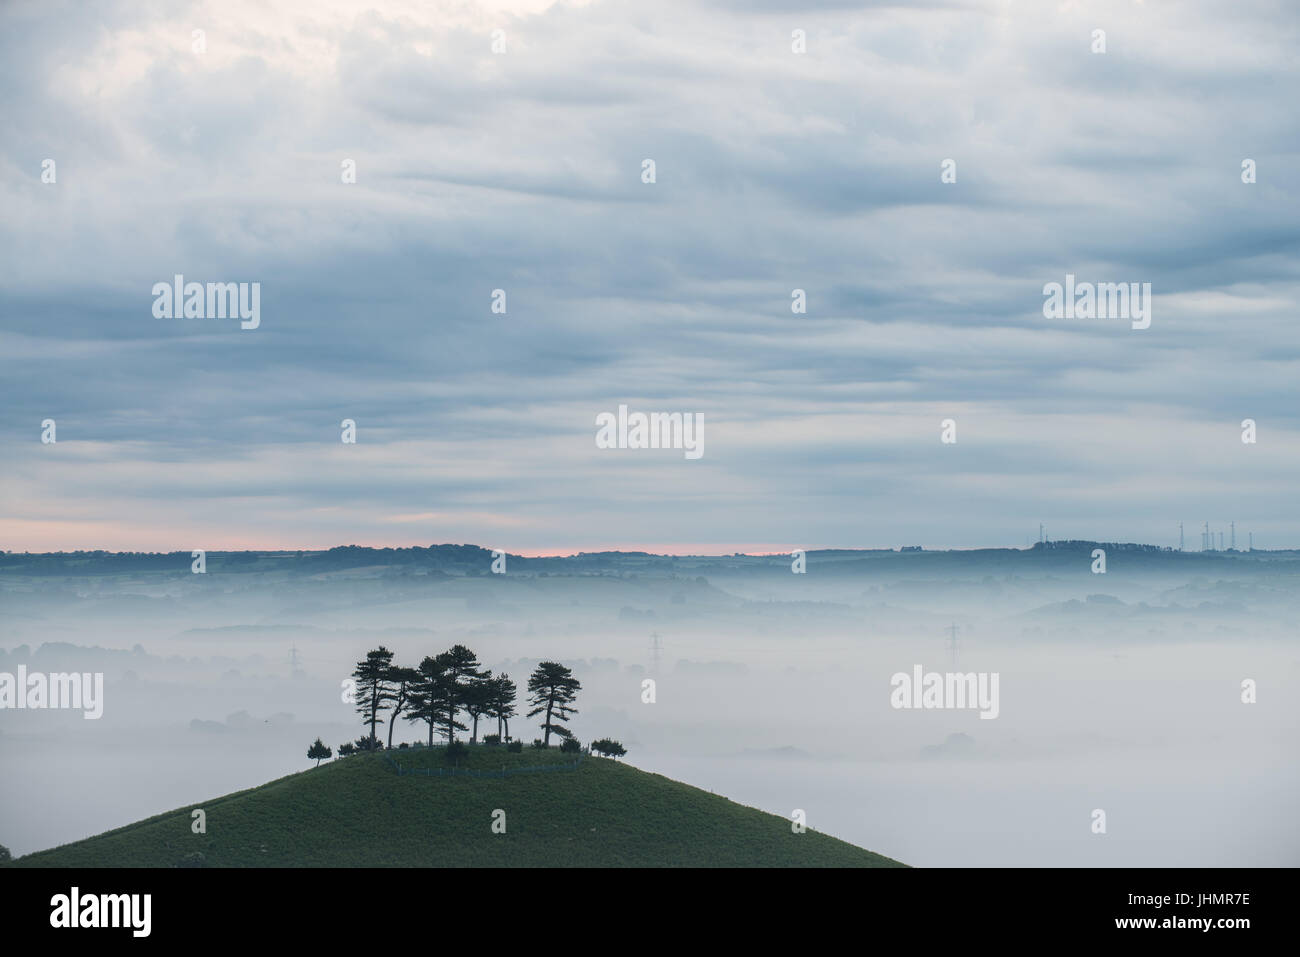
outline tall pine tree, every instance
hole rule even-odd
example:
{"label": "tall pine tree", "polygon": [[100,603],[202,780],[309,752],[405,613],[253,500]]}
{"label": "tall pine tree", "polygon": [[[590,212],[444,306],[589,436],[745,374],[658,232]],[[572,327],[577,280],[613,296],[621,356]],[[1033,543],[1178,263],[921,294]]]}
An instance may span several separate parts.
{"label": "tall pine tree", "polygon": [[490,671],[486,671],[477,679],[468,682],[461,687],[461,701],[467,713],[472,720],[471,731],[471,743],[477,742],[477,728],[480,717],[490,713],[494,682]]}
{"label": "tall pine tree", "polygon": [[531,697],[529,703],[534,706],[528,713],[529,718],[544,712],[546,717],[542,726],[544,730],[544,744],[549,746],[549,737],[553,733],[562,738],[572,737],[572,732],[561,724],[556,719],[566,720],[578,711],[571,706],[581,686],[569,668],[554,662],[541,662],[529,679],[528,687]]}
{"label": "tall pine tree", "polygon": [[441,665],[450,688],[451,700],[451,712],[447,721],[447,735],[449,744],[454,740],[454,729],[466,730],[466,727],[455,720],[456,714],[465,703],[465,689],[468,684],[483,677],[480,663],[473,652],[465,646],[458,644],[437,656],[437,661]]}
{"label": "tall pine tree", "polygon": [[363,719],[363,724],[369,724],[371,748],[377,746],[376,729],[380,712],[389,698],[390,692],[387,679],[393,656],[392,652],[381,646],[377,649],[368,652],[366,658],[358,663],[352,676],[356,683],[355,693],[356,709]]}
{"label": "tall pine tree", "polygon": [[387,748],[391,749],[394,723],[409,704],[412,691],[422,677],[417,669],[395,666],[388,670],[386,680],[390,693],[387,698],[393,703],[389,723]]}
{"label": "tall pine tree", "polygon": [[501,740],[508,743],[510,739],[508,720],[517,714],[516,705],[517,688],[515,682],[509,678],[508,674],[502,673],[491,680],[489,699],[489,715],[498,719],[498,735],[502,735],[502,726],[504,722],[504,735]]}
{"label": "tall pine tree", "polygon": [[435,729],[446,736],[454,727],[465,731],[465,726],[455,722],[454,687],[449,681],[446,670],[440,660],[442,656],[437,658],[425,657],[418,668],[419,678],[412,683],[408,691],[409,697],[405,713],[406,721],[424,721],[428,726],[428,745],[432,746]]}

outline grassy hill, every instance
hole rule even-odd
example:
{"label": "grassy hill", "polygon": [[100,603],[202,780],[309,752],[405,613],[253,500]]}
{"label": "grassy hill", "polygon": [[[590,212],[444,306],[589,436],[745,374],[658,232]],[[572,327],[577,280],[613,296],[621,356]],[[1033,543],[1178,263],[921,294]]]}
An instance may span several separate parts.
{"label": "grassy hill", "polygon": [[[258,787],[189,806],[71,844],[21,857],[7,867],[329,866],[478,867],[489,866],[819,866],[852,867],[904,866],[897,862],[818,832],[792,833],[790,821],[610,759],[586,756],[576,770],[520,774],[501,777],[399,775],[382,755],[364,754],[333,761]],[[507,753],[504,748],[475,746],[459,766],[493,770],[559,763],[570,758],[554,749]],[[405,766],[446,767],[442,748],[391,752]],[[206,811],[207,834],[191,833],[191,810]],[[494,809],[506,812],[506,834],[491,833]]]}

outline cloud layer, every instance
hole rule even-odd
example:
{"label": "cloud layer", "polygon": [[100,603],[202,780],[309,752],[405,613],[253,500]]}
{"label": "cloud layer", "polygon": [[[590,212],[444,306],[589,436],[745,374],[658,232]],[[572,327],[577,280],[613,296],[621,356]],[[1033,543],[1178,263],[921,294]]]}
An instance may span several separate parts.
{"label": "cloud layer", "polygon": [[[0,12],[6,109],[1,121],[0,369],[3,381],[0,547],[12,549],[315,546],[466,541],[530,552],[625,546],[1024,545],[1043,520],[1055,536],[1176,543],[1178,520],[1255,530],[1257,545],[1300,545],[1293,481],[1300,461],[1297,229],[1296,12],[1289,3],[1237,4],[846,4],[383,4],[360,14],[350,4],[177,4],[148,15],[130,5],[10,5]],[[1071,273],[1083,280],[1152,283],[1152,328],[1135,332],[1125,320],[1045,320],[1042,287]],[[153,317],[150,287],[179,273],[195,281],[261,282],[262,326]],[[705,455],[595,448],[595,417],[618,407],[705,415]],[[341,419],[357,421],[358,444],[339,442]],[[958,443],[939,443],[943,418],[958,421]],[[1242,419],[1258,421],[1258,444],[1240,442]],[[39,442],[43,419],[57,420],[58,444]],[[791,314],[791,290],[806,290],[808,314]],[[957,183],[940,183],[941,161],[956,160]],[[490,312],[492,290],[507,291],[506,315]],[[1106,30],[1107,53],[1090,53],[1094,29]],[[807,53],[791,53],[792,30],[806,31]],[[1243,159],[1257,163],[1258,182],[1241,183]],[[57,182],[42,183],[42,160],[56,160]],[[656,161],[656,183],[641,182],[644,159]],[[342,183],[343,161],[356,161],[356,183]],[[507,53],[492,53],[492,31],[503,30]]]}

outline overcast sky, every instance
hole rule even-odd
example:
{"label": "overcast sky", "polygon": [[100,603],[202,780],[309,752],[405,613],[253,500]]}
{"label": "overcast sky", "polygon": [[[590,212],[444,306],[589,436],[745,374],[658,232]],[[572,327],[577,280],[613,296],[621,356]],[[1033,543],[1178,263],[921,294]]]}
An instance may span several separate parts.
{"label": "overcast sky", "polygon": [[[1023,546],[1046,524],[1049,536],[1176,544],[1180,519],[1194,549],[1202,521],[1270,547],[1300,544],[1300,360],[1297,89],[1300,12],[1292,2],[855,4],[850,2],[306,3],[255,3],[9,3],[0,8],[0,378],[0,548],[21,550],[312,547],[468,542],[533,554],[608,548],[690,551],[839,546]],[[261,325],[154,317],[152,287],[180,273],[189,281],[261,283]],[[618,408],[704,415],[704,453],[596,448],[596,418]],[[1045,319],[1043,284],[1078,280],[1152,284],[1151,328],[1116,319]],[[957,444],[940,443],[942,419],[957,420]],[[340,442],[342,419],[357,421],[357,444]],[[807,314],[791,313],[791,290],[806,290]],[[1241,442],[1244,418],[1257,420],[1258,443]],[[41,443],[42,420],[57,421],[57,443]],[[957,183],[940,182],[943,160],[956,160]],[[507,291],[507,313],[490,312],[496,288]],[[1242,183],[1242,160],[1255,160],[1257,183]],[[792,31],[806,31],[806,54],[792,52]],[[656,183],[642,182],[643,160],[655,160]]]}

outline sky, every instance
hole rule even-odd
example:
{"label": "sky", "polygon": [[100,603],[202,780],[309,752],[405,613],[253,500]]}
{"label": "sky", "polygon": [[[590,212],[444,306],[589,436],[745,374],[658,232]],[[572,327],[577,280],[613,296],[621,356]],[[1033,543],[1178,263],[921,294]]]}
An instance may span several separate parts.
{"label": "sky", "polygon": [[[1180,520],[1194,549],[1203,523],[1266,547],[1300,546],[1300,432],[1298,36],[1300,12],[1291,2],[1082,3],[524,2],[71,4],[54,1],[0,6],[0,547],[6,550],[304,548],[468,542],[530,555],[619,548],[672,552],[899,546],[1023,546],[1039,536],[1177,544]],[[1045,318],[1043,287],[1070,274],[1082,281],[1151,283],[1152,321]],[[260,283],[260,323],[157,317],[153,286],[180,273],[187,281]],[[619,409],[703,416],[703,450],[598,448],[596,418]],[[356,422],[356,443],[341,442],[342,420]],[[941,442],[943,420],[954,420],[957,442]]]}

